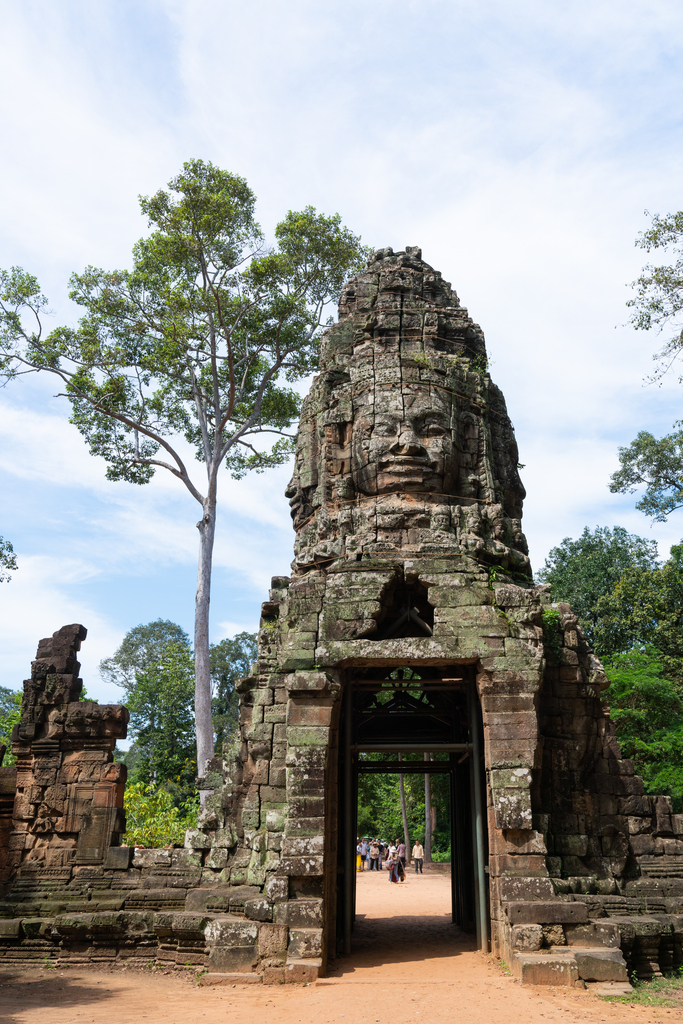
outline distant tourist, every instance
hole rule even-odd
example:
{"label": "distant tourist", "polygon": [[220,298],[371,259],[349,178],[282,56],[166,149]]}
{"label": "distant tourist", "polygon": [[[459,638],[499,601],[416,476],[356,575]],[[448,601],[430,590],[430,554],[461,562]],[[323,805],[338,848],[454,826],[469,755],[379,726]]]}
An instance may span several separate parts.
{"label": "distant tourist", "polygon": [[414,861],[415,869],[415,873],[423,873],[423,869],[424,851],[422,845],[416,840],[412,850],[412,857]]}
{"label": "distant tourist", "polygon": [[405,873],[406,857],[406,846],[405,842],[398,842],[397,851],[397,856],[400,861]]}
{"label": "distant tourist", "polygon": [[370,865],[370,870],[379,870],[379,863],[380,853],[379,846],[376,840],[372,840],[369,851]]}
{"label": "distant tourist", "polygon": [[368,849],[368,845],[366,839],[362,839],[361,842],[360,847],[361,867],[361,871],[365,869],[365,864],[367,859]]}
{"label": "distant tourist", "polygon": [[389,879],[390,883],[398,883],[399,879],[398,871],[397,867],[399,863],[396,857],[390,851],[388,860],[386,862],[386,867],[389,873]]}

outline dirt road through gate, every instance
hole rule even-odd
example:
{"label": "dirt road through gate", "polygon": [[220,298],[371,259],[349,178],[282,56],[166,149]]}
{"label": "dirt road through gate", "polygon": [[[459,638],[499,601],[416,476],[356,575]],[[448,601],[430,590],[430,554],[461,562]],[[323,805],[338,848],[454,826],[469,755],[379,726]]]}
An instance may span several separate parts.
{"label": "dirt road through gate", "polygon": [[450,924],[450,880],[446,874],[428,873],[416,879],[411,872],[403,885],[389,885],[386,873],[368,873],[358,880],[358,920],[352,955],[337,962],[329,977],[313,985],[198,987],[193,974],[159,970],[59,968],[24,970],[0,966],[0,1024],[229,1024],[428,1024],[602,1024],[680,1021],[680,1010],[650,1009],[605,1003],[586,991],[523,987],[504,975],[496,962],[472,949],[471,942]]}

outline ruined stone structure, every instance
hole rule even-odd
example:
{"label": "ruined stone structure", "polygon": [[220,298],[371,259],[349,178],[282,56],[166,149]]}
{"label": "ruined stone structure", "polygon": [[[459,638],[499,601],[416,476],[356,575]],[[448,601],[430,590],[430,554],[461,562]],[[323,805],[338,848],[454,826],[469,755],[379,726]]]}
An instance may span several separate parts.
{"label": "ruined stone structure", "polygon": [[[381,249],[342,291],[338,322],[324,334],[320,370],[302,411],[294,475],[288,489],[296,535],[292,577],[276,577],[262,612],[258,661],[240,685],[240,733],[232,747],[209,765],[201,786],[214,792],[184,850],[134,851],[119,846],[122,779],[109,751],[125,726],[125,710],[77,703],[75,651],[84,634],[69,626],[41,645],[13,747],[19,756],[13,830],[6,837],[6,897],[0,908],[0,957],[129,958],[206,965],[211,975],[242,973],[268,981],[313,979],[350,944],[354,913],[355,806],[359,771],[396,770],[398,752],[431,752],[429,771],[449,774],[452,794],[453,920],[510,963],[521,980],[558,983],[626,979],[628,969],[646,977],[683,964],[683,821],[666,798],[646,796],[631,762],[622,759],[604,695],[608,682],[567,605],[552,605],[544,588],[533,585],[521,523],[523,490],[517,471],[517,447],[502,395],[489,378],[483,334],[439,275],[410,247],[403,254]],[[0,797],[13,783],[6,773]]]}

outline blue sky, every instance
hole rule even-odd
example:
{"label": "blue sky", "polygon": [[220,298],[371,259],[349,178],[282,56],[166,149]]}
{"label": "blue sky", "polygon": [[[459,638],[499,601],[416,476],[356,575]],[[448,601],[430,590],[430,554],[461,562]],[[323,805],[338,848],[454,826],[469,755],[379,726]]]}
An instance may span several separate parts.
{"label": "blue sky", "polygon": [[[673,377],[660,388],[643,386],[658,339],[626,327],[628,288],[645,259],[633,240],[647,225],[643,210],[663,213],[681,208],[683,7],[677,2],[421,0],[196,2],[190,0],[0,1],[4,41],[0,75],[0,266],[21,265],[37,275],[54,311],[53,323],[72,323],[77,313],[67,300],[68,274],[87,265],[126,266],[133,243],[145,230],[136,198],[162,187],[188,157],[203,157],[246,177],[258,197],[258,215],[267,234],[288,209],[309,205],[339,214],[371,246],[421,245],[426,259],[443,272],[486,335],[494,379],[505,393],[518,438],[527,496],[524,523],[536,568],[551,546],[589,526],[618,524],[659,541],[662,555],[683,533],[683,518],[653,529],[628,497],[610,495],[606,482],[617,465],[616,450],[642,428],[664,434],[681,415],[681,387]],[[0,590],[1,684],[19,687],[39,639],[66,622],[81,621],[90,629],[82,660],[86,687],[101,699],[117,700],[121,693],[98,679],[97,666],[131,626],[160,616],[174,619],[192,632],[198,507],[174,480],[158,477],[147,489],[106,482],[102,464],[89,457],[52,382],[29,379],[0,391],[0,533],[14,542],[21,568]],[[213,639],[254,627],[271,575],[288,572],[292,542],[283,469],[238,482],[223,480],[212,606]]]}

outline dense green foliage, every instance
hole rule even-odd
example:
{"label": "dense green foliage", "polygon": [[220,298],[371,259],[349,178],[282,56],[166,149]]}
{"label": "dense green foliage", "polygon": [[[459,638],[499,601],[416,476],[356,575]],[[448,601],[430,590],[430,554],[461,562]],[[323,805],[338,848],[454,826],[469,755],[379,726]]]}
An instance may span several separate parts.
{"label": "dense green foliage", "polygon": [[[611,685],[607,693],[623,754],[633,759],[638,773],[643,777],[647,792],[671,795],[677,808],[683,807],[683,546],[673,546],[668,561],[659,564],[654,543],[628,534],[617,526],[612,530],[598,528],[592,533],[586,528],[577,542],[567,538],[551,552],[542,574],[556,600],[567,600],[580,615],[580,622],[593,648],[603,658]],[[552,651],[559,647],[553,633],[552,610],[544,612],[544,636]]]}
{"label": "dense green foliage", "polygon": [[105,679],[122,687],[125,691],[124,701],[130,713],[129,733],[133,741],[130,750],[123,755],[132,782],[165,787],[175,794],[177,802],[188,797],[193,792],[196,773],[194,721],[192,712],[194,691],[192,652],[188,635],[175,623],[161,619],[129,630],[115,654],[100,664],[100,673]]}
{"label": "dense green foliage", "polygon": [[[99,669],[103,677],[123,687],[126,692],[125,700],[131,714],[130,729],[134,744],[122,757],[129,768],[129,781],[125,796],[127,822],[126,843],[152,847],[183,844],[185,829],[197,826],[198,796],[193,788],[196,772],[194,722],[192,713],[193,691],[193,664],[189,637],[178,625],[167,620],[157,620],[130,630],[113,656],[103,661]],[[231,738],[237,723],[236,679],[247,673],[256,653],[256,635],[244,632],[211,647],[214,718],[219,749],[222,741]]]}
{"label": "dense green foliage", "polygon": [[183,793],[193,791],[196,772],[193,706],[194,688],[192,655],[188,645],[169,645],[163,657],[143,671],[136,674],[136,683],[129,693],[126,701],[130,714],[130,729],[135,742],[133,773],[133,779],[156,784],[167,783],[179,787]]}
{"label": "dense green foliage", "polygon": [[635,567],[646,571],[657,565],[657,543],[631,534],[617,525],[612,529],[597,526],[593,532],[587,526],[578,539],[565,538],[560,545],[552,549],[538,575],[539,580],[550,585],[552,600],[568,602],[577,616],[589,643],[600,653],[596,629],[600,618],[599,601],[610,593],[625,571]]}
{"label": "dense green foliage", "polygon": [[124,845],[136,845],[155,848],[175,845],[183,846],[186,828],[196,828],[199,805],[198,795],[176,807],[170,793],[162,787],[146,786],[144,782],[138,781],[127,785],[124,796],[124,807],[126,815],[126,832],[123,838]]}
{"label": "dense green foliage", "polygon": [[224,743],[232,740],[238,725],[238,703],[235,685],[237,679],[248,676],[258,653],[257,634],[242,632],[229,639],[225,639],[216,644],[211,644],[210,655],[212,690],[212,712],[217,752],[221,751]]}
{"label": "dense green foliage", "polygon": [[21,717],[22,691],[13,691],[5,687],[0,687],[0,744],[4,744],[7,748],[2,764],[7,765],[15,764],[16,759],[11,750],[11,735],[14,725],[18,724]]}
{"label": "dense green foliage", "polygon": [[[366,774],[359,776],[358,791],[358,816],[357,829],[359,834],[388,841],[403,837],[403,828],[398,774]],[[436,826],[432,834],[433,859],[437,860],[450,853],[450,803],[448,775],[435,774],[431,777],[431,801]],[[403,774],[409,834],[411,845],[417,840],[424,843],[425,837],[425,784],[423,774]],[[422,760],[422,754],[405,754],[403,760]],[[368,760],[385,759],[386,755],[365,755]]]}
{"label": "dense green foliage", "polygon": [[100,663],[99,668],[100,675],[106,681],[122,687],[128,693],[135,687],[137,674],[148,670],[164,658],[170,647],[189,648],[190,641],[186,632],[178,625],[168,620],[157,619],[145,625],[141,624],[129,630],[114,654]]}
{"label": "dense green foliage", "polygon": [[665,671],[672,678],[683,678],[683,545],[674,545],[670,557],[665,563],[651,569],[634,567],[626,571],[610,593],[600,603],[601,618],[597,631],[600,652],[613,654],[648,645],[656,649]]}
{"label": "dense green foliage", "polygon": [[664,666],[653,648],[634,649],[605,660],[605,666],[612,684],[607,694],[623,755],[634,760],[637,772],[643,777],[647,793],[671,795],[678,810],[683,806],[683,685],[678,681],[666,677]]}

